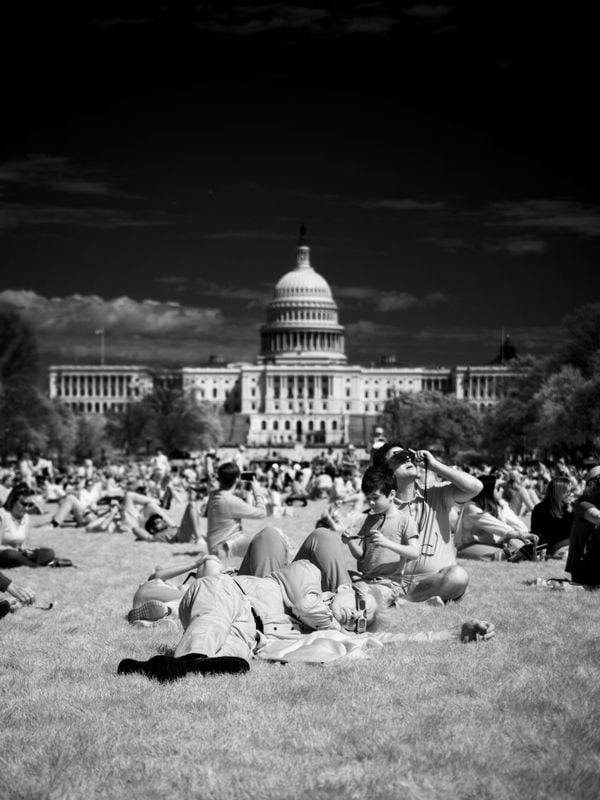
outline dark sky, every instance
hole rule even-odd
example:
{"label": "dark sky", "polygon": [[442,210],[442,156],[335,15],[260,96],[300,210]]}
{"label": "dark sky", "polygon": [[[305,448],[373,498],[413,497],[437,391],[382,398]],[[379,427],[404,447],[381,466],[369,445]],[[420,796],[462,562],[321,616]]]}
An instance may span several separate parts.
{"label": "dark sky", "polygon": [[580,304],[598,299],[597,270],[600,240],[597,102],[597,23],[592,4],[366,2],[183,4],[145,2],[51,3],[43,13],[24,3],[3,21],[3,31],[12,48],[1,51],[4,80],[0,167],[0,299],[20,309],[36,326],[46,358],[69,363],[98,360],[98,328],[105,328],[107,361],[167,360],[201,364],[214,352],[231,359],[251,359],[258,353],[258,329],[275,282],[294,265],[299,224],[306,222],[313,265],[333,286],[351,360],[364,363],[393,352],[402,365],[485,363],[495,356],[503,328],[523,353],[549,353],[559,340],[561,319]]}

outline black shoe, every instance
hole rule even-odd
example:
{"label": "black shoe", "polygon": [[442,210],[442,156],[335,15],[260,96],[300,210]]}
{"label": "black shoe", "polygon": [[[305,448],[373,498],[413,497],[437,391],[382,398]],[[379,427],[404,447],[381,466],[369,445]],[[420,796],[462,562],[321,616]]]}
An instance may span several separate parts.
{"label": "black shoe", "polygon": [[9,614],[11,609],[11,605],[9,601],[3,600],[1,601],[0,602],[0,619],[4,617]]}
{"label": "black shoe", "polygon": [[250,668],[248,661],[235,657],[222,657],[208,658],[198,657],[194,659],[179,659],[171,656],[157,655],[146,661],[139,661],[132,659],[123,659],[118,666],[117,674],[128,674],[139,673],[162,682],[167,682],[177,680],[190,673],[209,674],[227,673],[231,674],[245,672]]}

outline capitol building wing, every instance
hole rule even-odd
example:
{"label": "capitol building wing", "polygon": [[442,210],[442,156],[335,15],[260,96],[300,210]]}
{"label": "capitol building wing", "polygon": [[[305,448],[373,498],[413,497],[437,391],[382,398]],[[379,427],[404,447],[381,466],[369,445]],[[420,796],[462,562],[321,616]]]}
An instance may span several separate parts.
{"label": "capitol building wing", "polygon": [[[213,403],[221,415],[226,443],[255,445],[320,444],[367,443],[387,403],[397,392],[437,391],[451,394],[482,409],[492,406],[504,392],[514,370],[503,363],[481,366],[433,367],[399,367],[389,358],[374,366],[348,365],[346,356],[344,327],[339,322],[337,305],[327,282],[311,265],[303,227],[296,253],[296,266],[278,281],[266,310],[266,320],[260,331],[260,354],[253,363],[225,363],[218,357],[212,357],[207,366],[185,367],[168,373],[169,381],[175,380],[199,402]],[[156,377],[146,366],[76,366],[60,365],[49,368],[50,396],[59,398],[79,413],[102,414],[110,410],[119,412],[151,390]]]}

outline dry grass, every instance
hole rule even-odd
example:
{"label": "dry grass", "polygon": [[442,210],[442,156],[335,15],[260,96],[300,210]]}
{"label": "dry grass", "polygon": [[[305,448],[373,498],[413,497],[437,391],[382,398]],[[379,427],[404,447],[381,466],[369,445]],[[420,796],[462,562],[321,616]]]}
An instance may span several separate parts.
{"label": "dry grass", "polygon": [[[80,565],[77,569],[14,570],[12,576],[35,587],[40,601],[55,601],[52,612],[26,608],[0,622],[1,659],[0,684],[3,735],[0,788],[1,800],[65,800],[85,798],[188,798],[281,800],[285,798],[400,798],[410,800],[461,798],[596,798],[600,793],[600,656],[598,610],[600,594],[566,594],[525,586],[527,577],[562,576],[563,564],[468,564],[472,585],[460,605],[434,610],[420,606],[399,610],[392,623],[397,630],[440,629],[476,615],[496,623],[498,639],[480,646],[449,644],[389,646],[369,660],[335,667],[254,663],[248,676],[192,676],[172,685],[160,685],[138,676],[116,677],[116,665],[125,656],[144,658],[173,648],[180,635],[175,627],[143,629],[129,627],[124,619],[136,587],[157,565],[178,562],[194,546],[137,544],[127,535],[56,531],[44,526],[34,530],[33,541],[48,544]],[[314,524],[322,505],[311,503],[301,516],[277,521],[297,544]]]}

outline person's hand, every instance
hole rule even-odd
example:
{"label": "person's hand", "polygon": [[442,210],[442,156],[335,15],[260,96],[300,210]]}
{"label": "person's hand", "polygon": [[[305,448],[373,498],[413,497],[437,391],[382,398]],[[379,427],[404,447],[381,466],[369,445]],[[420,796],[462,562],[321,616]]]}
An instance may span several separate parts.
{"label": "person's hand", "polygon": [[533,533],[526,533],[522,535],[522,540],[527,543],[532,543],[530,544],[538,545],[537,544],[539,540],[539,536]]}
{"label": "person's hand", "polygon": [[421,462],[430,467],[432,467],[436,462],[435,458],[430,451],[426,450],[416,450],[415,453],[415,457],[417,462]]}
{"label": "person's hand", "polygon": [[465,643],[487,641],[495,636],[495,626],[490,622],[473,619],[464,623],[461,628],[460,637],[461,642]]}
{"label": "person's hand", "polygon": [[392,544],[391,540],[383,535],[381,532],[374,532],[370,537],[370,542],[376,546],[385,547],[389,547],[390,544]]}
{"label": "person's hand", "polygon": [[16,584],[12,581],[7,588],[6,591],[20,602],[26,605],[32,604],[35,600],[35,595],[34,591],[27,587]]}
{"label": "person's hand", "polygon": [[261,485],[258,480],[255,478],[251,481],[250,485],[251,489],[255,496],[256,495],[260,495],[261,493]]}

